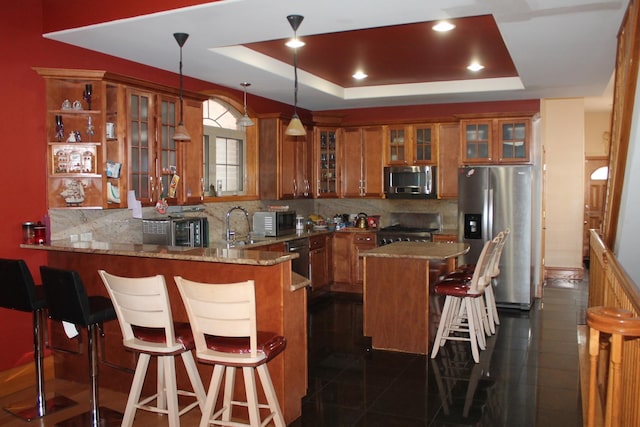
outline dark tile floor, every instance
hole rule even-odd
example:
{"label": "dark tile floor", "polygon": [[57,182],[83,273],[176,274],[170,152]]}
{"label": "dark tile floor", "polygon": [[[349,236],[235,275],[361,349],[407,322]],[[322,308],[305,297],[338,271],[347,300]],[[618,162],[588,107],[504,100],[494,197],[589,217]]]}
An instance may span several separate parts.
{"label": "dark tile floor", "polygon": [[291,426],[403,426],[472,426],[565,427],[582,426],[577,335],[577,324],[584,324],[584,315],[587,302],[588,280],[579,281],[556,280],[546,283],[543,298],[536,301],[530,312],[515,310],[500,310],[500,323],[496,335],[490,338],[478,364],[473,363],[467,343],[447,343],[434,360],[426,356],[385,351],[371,350],[362,332],[362,299],[356,296],[334,294],[310,304],[309,333],[309,393],[303,401],[303,415]]}

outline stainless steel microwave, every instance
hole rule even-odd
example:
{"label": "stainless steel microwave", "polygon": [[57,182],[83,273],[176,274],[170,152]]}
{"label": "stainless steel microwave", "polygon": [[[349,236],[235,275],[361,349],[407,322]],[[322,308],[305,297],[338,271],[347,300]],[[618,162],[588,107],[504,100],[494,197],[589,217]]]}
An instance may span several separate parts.
{"label": "stainless steel microwave", "polygon": [[398,166],[396,167],[384,167],[384,190],[387,198],[422,199],[437,198],[436,184],[437,180],[437,166]]}
{"label": "stainless steel microwave", "polygon": [[208,233],[208,221],[206,217],[193,217],[191,218],[169,218],[143,219],[143,243],[172,246],[201,247],[208,247],[209,240]]}
{"label": "stainless steel microwave", "polygon": [[255,212],[253,215],[253,233],[267,237],[275,237],[296,233],[296,228],[295,224],[296,218],[296,211],[285,211],[281,212],[275,211],[269,211],[267,212]]}

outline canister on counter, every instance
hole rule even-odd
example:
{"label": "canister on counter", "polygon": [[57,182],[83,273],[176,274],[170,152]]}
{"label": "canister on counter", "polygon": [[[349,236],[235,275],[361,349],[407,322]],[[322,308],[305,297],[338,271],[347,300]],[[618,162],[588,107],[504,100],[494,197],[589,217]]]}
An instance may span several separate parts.
{"label": "canister on counter", "polygon": [[26,244],[34,244],[35,240],[35,224],[32,222],[25,222],[22,224],[23,238],[23,243]]}
{"label": "canister on counter", "polygon": [[34,238],[35,244],[43,245],[46,244],[46,225],[42,224],[40,221],[33,227],[34,229]]}

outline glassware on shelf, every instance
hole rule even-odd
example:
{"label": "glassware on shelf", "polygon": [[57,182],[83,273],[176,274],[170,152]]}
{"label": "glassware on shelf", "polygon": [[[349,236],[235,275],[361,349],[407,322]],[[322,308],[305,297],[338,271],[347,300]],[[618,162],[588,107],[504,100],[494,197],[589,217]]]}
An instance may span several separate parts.
{"label": "glassware on shelf", "polygon": [[92,118],[93,117],[89,116],[87,122],[87,134],[91,136],[93,136],[95,132],[95,128],[92,122]]}
{"label": "glassware on shelf", "polygon": [[63,122],[62,117],[61,115],[57,115],[55,116],[56,126],[56,137],[58,142],[62,141],[64,137],[64,126]]}
{"label": "glassware on shelf", "polygon": [[92,85],[90,84],[86,84],[85,86],[85,90],[83,93],[83,98],[87,103],[88,107],[86,108],[91,111],[92,91]]}

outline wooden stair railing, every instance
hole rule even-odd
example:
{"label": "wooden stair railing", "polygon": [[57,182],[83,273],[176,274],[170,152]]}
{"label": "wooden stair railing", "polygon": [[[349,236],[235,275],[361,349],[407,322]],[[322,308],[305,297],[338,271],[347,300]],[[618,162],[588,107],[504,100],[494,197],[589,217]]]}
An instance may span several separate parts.
{"label": "wooden stair railing", "polygon": [[[596,407],[600,406],[596,399],[601,398],[599,394],[604,394],[604,427],[616,427],[621,426],[620,412],[621,392],[622,358],[623,340],[640,337],[640,317],[634,317],[632,312],[622,308],[596,306],[587,309],[587,323],[590,329],[589,340],[589,348],[590,364],[587,427],[596,427]],[[600,337],[601,332],[610,335],[610,341],[608,370],[604,373],[599,371],[599,366],[604,366],[599,359],[601,346]],[[600,386],[606,383],[606,391],[601,390]]]}

